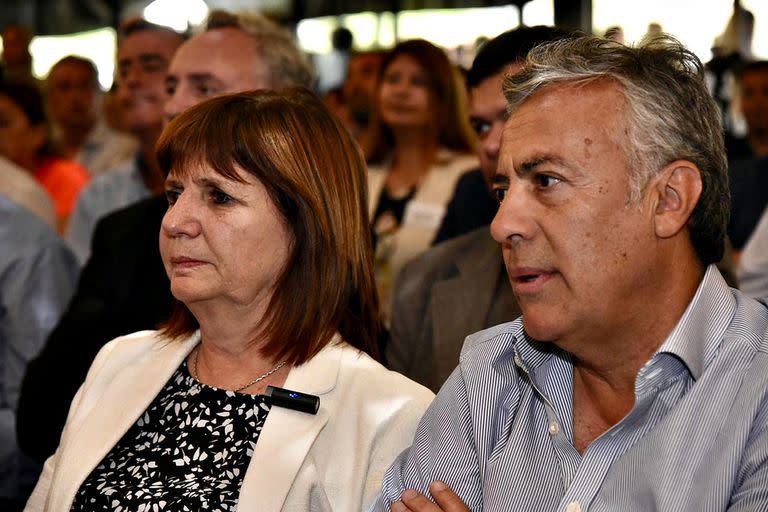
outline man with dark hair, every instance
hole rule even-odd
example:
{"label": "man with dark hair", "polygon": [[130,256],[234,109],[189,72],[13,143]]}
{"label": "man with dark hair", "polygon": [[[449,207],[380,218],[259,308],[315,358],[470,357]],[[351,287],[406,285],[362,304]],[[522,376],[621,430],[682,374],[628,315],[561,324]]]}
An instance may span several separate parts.
{"label": "man with dark hair", "polygon": [[503,82],[509,110],[493,187],[501,205],[490,230],[502,247],[506,269],[523,317],[468,337],[458,364],[420,423],[413,443],[388,470],[377,510],[405,511],[530,510],[586,511],[665,510],[680,512],[765,510],[768,503],[768,309],[727,285],[713,264],[723,256],[728,215],[727,168],[719,111],[707,89],[699,58],[674,40],[663,35],[632,48],[594,36],[560,40],[531,50],[524,68]]}
{"label": "man with dark hair", "polygon": [[480,50],[467,74],[471,122],[477,134],[481,169],[469,172],[460,179],[443,224],[443,230],[448,226],[464,235],[439,245],[405,266],[397,278],[394,291],[391,337],[386,349],[387,365],[437,392],[458,363],[461,346],[466,336],[481,329],[514,319],[520,313],[505,275],[499,245],[491,238],[488,227],[498,206],[490,191],[490,181],[496,171],[502,128],[506,118],[506,103],[501,88],[504,76],[519,70],[529,50],[538,44],[563,37],[566,32],[550,27],[521,27],[504,33],[485,44]]}
{"label": "man with dark hair", "polygon": [[102,98],[97,69],[93,62],[82,57],[71,55],[63,58],[53,65],[46,80],[47,101],[55,136],[65,157],[75,160],[86,168],[93,176],[106,172],[133,155],[137,148],[136,141],[128,135],[120,133],[110,128],[102,117],[101,102]]}
{"label": "man with dark hair", "polygon": [[504,74],[515,72],[522,64],[528,51],[536,45],[568,35],[564,30],[545,26],[534,26],[510,30],[483,44],[466,75],[466,84],[469,92],[470,108],[477,112],[470,112],[470,121],[478,137],[478,150],[482,168],[468,172],[459,179],[443,220],[433,243],[435,245],[489,225],[497,209],[497,203],[490,193],[490,181],[495,169],[499,150],[501,126],[506,118],[506,104],[501,93],[501,82]]}
{"label": "man with dark hair", "polygon": [[732,202],[732,209],[728,232],[733,248],[737,251],[742,251],[753,233],[768,202],[768,61],[755,61],[745,65],[738,75],[737,81],[741,108],[748,130],[746,138],[741,140],[745,150],[739,158],[731,158],[729,162],[729,179]]}
{"label": "man with dark hair", "polygon": [[384,55],[384,51],[365,51],[352,53],[349,59],[346,76],[340,90],[342,105],[342,119],[353,134],[361,144],[365,142],[371,117],[375,107],[376,88],[381,70]]}
{"label": "man with dark hair", "polygon": [[120,26],[117,57],[118,85],[117,100],[121,106],[127,129],[139,142],[139,148],[133,156],[92,181],[80,194],[68,228],[67,239],[82,265],[88,260],[92,235],[96,224],[103,216],[139,200],[162,192],[164,180],[154,156],[154,147],[162,130],[164,117],[163,108],[166,100],[165,79],[170,60],[185,37],[168,28],[150,23],[142,19],[133,19]]}

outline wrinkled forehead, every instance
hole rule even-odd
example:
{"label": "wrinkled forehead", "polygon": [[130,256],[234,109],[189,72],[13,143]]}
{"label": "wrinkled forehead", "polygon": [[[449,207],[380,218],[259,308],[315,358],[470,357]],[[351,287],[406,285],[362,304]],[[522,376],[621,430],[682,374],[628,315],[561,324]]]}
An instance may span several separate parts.
{"label": "wrinkled forehead", "polygon": [[233,27],[223,27],[209,30],[198,35],[183,44],[176,53],[171,62],[169,73],[180,79],[192,76],[204,76],[220,82],[226,87],[226,92],[238,92],[252,89],[269,88],[269,73],[259,43],[256,38],[241,29]]}

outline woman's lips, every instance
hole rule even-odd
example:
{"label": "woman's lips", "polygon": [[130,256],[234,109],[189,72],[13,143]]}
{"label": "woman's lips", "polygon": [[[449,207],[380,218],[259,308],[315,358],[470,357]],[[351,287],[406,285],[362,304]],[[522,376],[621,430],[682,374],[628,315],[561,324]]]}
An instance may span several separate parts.
{"label": "woman's lips", "polygon": [[206,262],[188,257],[172,257],[171,260],[171,265],[175,268],[183,269],[186,268],[193,268],[204,264]]}

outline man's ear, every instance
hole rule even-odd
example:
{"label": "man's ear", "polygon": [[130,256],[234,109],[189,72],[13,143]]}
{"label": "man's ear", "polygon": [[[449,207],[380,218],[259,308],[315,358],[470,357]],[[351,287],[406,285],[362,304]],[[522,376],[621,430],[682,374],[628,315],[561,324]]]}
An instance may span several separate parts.
{"label": "man's ear", "polygon": [[701,172],[697,166],[688,160],[679,160],[666,165],[656,177],[654,190],[657,196],[657,204],[654,219],[656,235],[661,238],[671,238],[685,227],[700,197],[702,190]]}

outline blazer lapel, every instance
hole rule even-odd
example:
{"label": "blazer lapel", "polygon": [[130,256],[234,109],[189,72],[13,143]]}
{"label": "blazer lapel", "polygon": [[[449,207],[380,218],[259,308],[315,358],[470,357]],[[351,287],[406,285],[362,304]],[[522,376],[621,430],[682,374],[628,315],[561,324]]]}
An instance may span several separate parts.
{"label": "blazer lapel", "polygon": [[323,401],[327,394],[334,389],[339,371],[341,351],[332,347],[341,340],[337,334],[330,345],[305,364],[292,369],[284,385],[286,389],[320,396],[320,407],[318,413],[313,415],[274,406],[271,409],[258,440],[240,491],[238,510],[280,511],[290,489],[313,443],[329,419],[329,415]]}
{"label": "blazer lapel", "polygon": [[127,367],[106,384],[106,389],[76,425],[71,425],[67,437],[59,449],[63,456],[59,458],[58,474],[64,476],[55,495],[63,501],[54,510],[68,510],[72,500],[84,480],[143,413],[187,355],[199,341],[198,333],[181,342],[171,342],[160,344],[142,355],[143,361],[127,361]]}
{"label": "blazer lapel", "polygon": [[430,312],[433,329],[433,353],[437,355],[438,375],[449,375],[457,365],[462,343],[455,346],[452,340],[456,339],[457,333],[470,334],[483,329],[493,300],[501,268],[500,247],[490,236],[487,230],[478,235],[476,248],[466,252],[456,262],[458,277],[438,282],[432,288]]}

